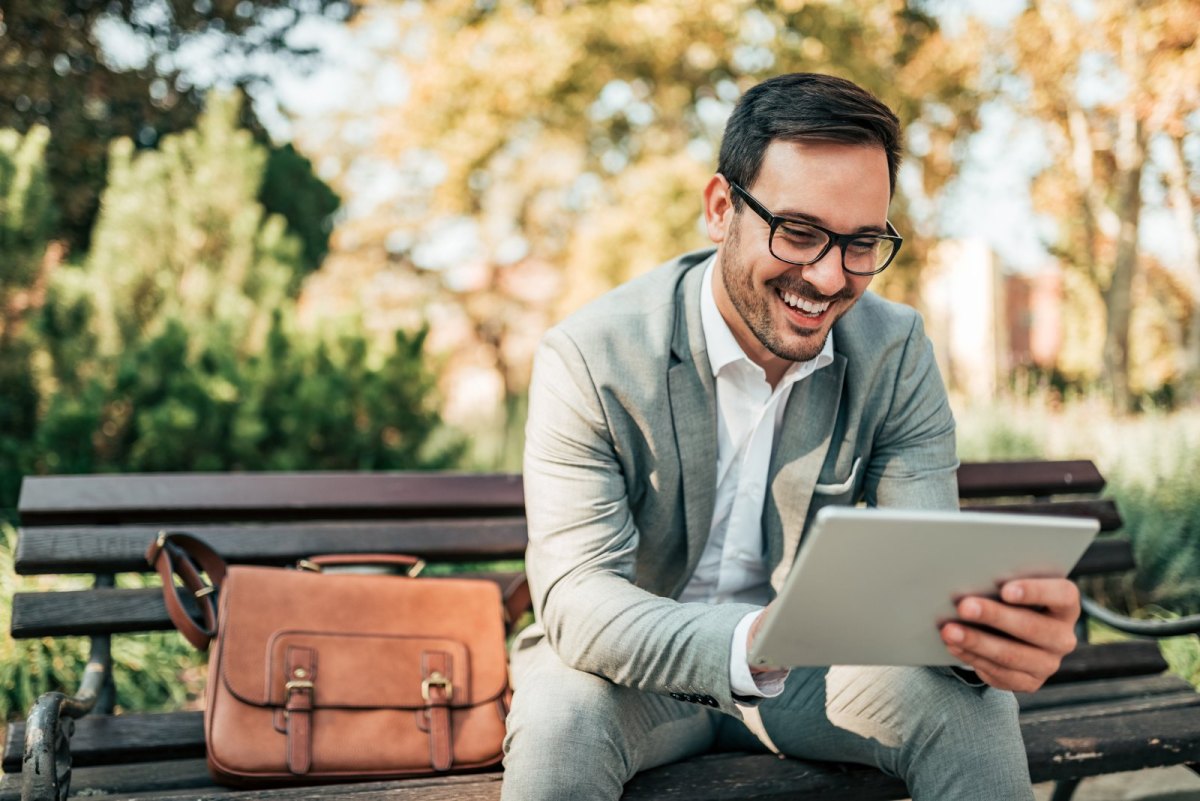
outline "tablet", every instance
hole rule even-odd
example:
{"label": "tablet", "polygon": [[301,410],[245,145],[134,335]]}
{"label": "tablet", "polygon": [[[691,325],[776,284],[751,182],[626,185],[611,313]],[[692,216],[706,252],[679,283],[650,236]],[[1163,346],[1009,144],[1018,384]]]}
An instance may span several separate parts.
{"label": "tablet", "polygon": [[960,665],[941,641],[939,625],[956,618],[955,601],[966,595],[997,596],[999,585],[1013,578],[1066,577],[1099,531],[1098,520],[997,513],[915,511],[871,508],[826,507],[819,510],[776,603],[770,608],[748,657],[752,665],[786,667],[837,665]]}

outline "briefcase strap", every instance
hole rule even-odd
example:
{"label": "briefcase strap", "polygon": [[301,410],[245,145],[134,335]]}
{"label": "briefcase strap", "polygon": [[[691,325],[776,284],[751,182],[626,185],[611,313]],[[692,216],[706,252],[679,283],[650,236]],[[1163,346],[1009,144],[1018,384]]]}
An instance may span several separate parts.
{"label": "briefcase strap", "polygon": [[[207,650],[210,642],[217,632],[216,596],[226,575],[226,563],[214,550],[201,540],[186,533],[161,531],[146,553],[147,562],[154,567],[162,581],[164,602],[169,616],[176,627],[193,646],[200,650]],[[202,622],[197,622],[186,610],[182,595],[185,591],[191,593],[199,606]],[[173,581],[177,574],[184,585],[178,588]],[[201,571],[208,575],[211,585],[201,577]]]}

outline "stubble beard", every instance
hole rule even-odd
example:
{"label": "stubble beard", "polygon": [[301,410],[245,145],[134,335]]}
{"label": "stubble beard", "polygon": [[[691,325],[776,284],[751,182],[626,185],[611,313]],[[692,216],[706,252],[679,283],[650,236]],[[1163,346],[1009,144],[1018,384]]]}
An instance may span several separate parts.
{"label": "stubble beard", "polygon": [[[772,304],[779,302],[773,286],[777,283],[780,287],[813,301],[829,300],[836,302],[854,298],[848,291],[829,298],[813,291],[804,281],[780,277],[766,283],[766,293],[757,290],[751,269],[738,259],[739,232],[735,224],[726,242],[726,247],[722,254],[721,275],[727,293],[734,307],[757,340],[770,352],[777,357],[795,362],[804,362],[815,358],[823,349],[832,326],[818,331],[807,332],[797,329],[784,318],[780,320],[780,325],[793,335],[782,335],[774,320],[781,314]],[[843,314],[850,306],[844,306],[837,315]]]}

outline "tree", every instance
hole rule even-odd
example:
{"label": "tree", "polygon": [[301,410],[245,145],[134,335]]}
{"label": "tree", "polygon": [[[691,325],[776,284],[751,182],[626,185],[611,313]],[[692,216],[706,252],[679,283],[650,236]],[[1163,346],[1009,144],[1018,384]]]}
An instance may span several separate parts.
{"label": "tree", "polygon": [[[64,0],[52,3],[35,0],[7,0],[0,9],[0,125],[24,132],[39,124],[55,133],[47,152],[48,174],[62,218],[55,238],[64,238],[74,250],[85,250],[106,174],[109,143],[125,136],[144,148],[155,145],[163,135],[188,128],[202,109],[206,87],[189,84],[180,54],[190,47],[214,48],[205,62],[222,65],[229,73],[223,77],[245,87],[265,80],[257,56],[269,54],[299,69],[311,62],[312,51],[290,45],[289,33],[310,13],[343,20],[354,13],[357,3],[345,0],[161,0]],[[113,55],[103,44],[119,37],[129,55]]]}
{"label": "tree", "polygon": [[254,141],[249,131],[238,126],[240,101],[233,95],[214,94],[194,129],[166,137],[158,150],[136,153],[130,140],[117,140],[111,150],[108,182],[86,266],[99,314],[96,319],[102,354],[115,355],[158,334],[169,319],[184,322],[190,331],[230,337],[240,351],[249,353],[262,347],[274,310],[280,307],[303,268],[302,245],[280,215],[269,215],[257,201],[267,163],[267,149]]}
{"label": "tree", "polygon": [[[971,49],[947,42],[919,2],[789,2],[622,0],[599,4],[507,0],[485,4],[455,0],[392,21],[398,32],[389,45],[409,83],[405,101],[369,112],[379,119],[367,160],[393,175],[396,197],[342,223],[335,241],[335,270],[309,285],[314,295],[336,293],[332,275],[346,288],[376,280],[379,275],[409,275],[410,291],[443,308],[447,325],[470,331],[456,343],[454,360],[498,373],[511,428],[518,425],[533,344],[553,318],[687,247],[705,245],[698,226],[700,189],[712,171],[725,118],[742,91],[762,78],[783,71],[814,69],[843,75],[871,89],[926,133],[921,150],[909,153],[916,174],[936,189],[954,168],[948,146],[976,127],[976,65]],[[910,236],[901,262],[882,283],[899,295],[910,291],[926,245],[899,196],[895,209],[897,225]],[[388,24],[382,11],[367,10],[362,23]],[[311,151],[337,153],[337,144],[307,143]],[[344,280],[356,268],[358,281]]]}
{"label": "tree", "polygon": [[[238,124],[238,97],[216,95],[194,129],[165,137],[158,149],[136,153],[128,140],[116,140],[91,254],[82,265],[62,264],[46,275],[43,301],[28,314],[26,360],[3,363],[30,392],[23,407],[21,447],[0,452],[20,454],[0,501],[11,506],[20,472],[59,473],[122,471],[222,470],[385,469],[451,466],[462,452],[455,437],[442,427],[434,402],[433,379],[423,354],[424,332],[394,332],[386,347],[369,342],[353,319],[307,331],[297,323],[297,278],[307,270],[301,240],[289,232],[282,216],[269,214],[257,200],[267,169],[268,151]],[[28,160],[40,165],[37,148],[27,146]]]}
{"label": "tree", "polygon": [[[1188,113],[1196,109],[1197,27],[1200,15],[1193,1],[1159,0],[1139,4],[1132,13],[1129,5],[1115,0],[1097,0],[1082,9],[1064,0],[1039,0],[1022,13],[1009,40],[1011,63],[1029,91],[1025,109],[1046,124],[1057,156],[1039,179],[1037,190],[1042,206],[1058,217],[1061,234],[1054,252],[1098,286],[1106,312],[1102,374],[1115,408],[1127,410],[1135,404],[1130,378],[1130,327],[1134,312],[1133,291],[1140,260],[1139,233],[1144,204],[1143,189],[1149,141],[1157,135],[1183,137]],[[1200,290],[1200,264],[1188,281]]]}
{"label": "tree", "polygon": [[12,130],[0,130],[0,248],[4,261],[0,274],[0,454],[0,521],[11,514],[4,499],[15,497],[35,426],[39,398],[32,371],[33,349],[26,326],[29,310],[39,303],[47,267],[47,241],[56,219],[43,160],[50,132],[43,127],[36,127],[24,136]]}

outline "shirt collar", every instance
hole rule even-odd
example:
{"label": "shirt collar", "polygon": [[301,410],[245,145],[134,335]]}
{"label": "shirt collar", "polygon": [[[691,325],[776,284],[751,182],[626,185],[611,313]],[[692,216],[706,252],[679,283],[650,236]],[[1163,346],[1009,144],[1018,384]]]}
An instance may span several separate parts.
{"label": "shirt collar", "polygon": [[[701,319],[707,352],[713,376],[717,376],[723,368],[742,359],[761,373],[763,369],[751,361],[735,338],[716,305],[713,284],[715,277],[715,255],[710,258],[702,281],[701,294]],[[820,353],[811,360],[793,363],[785,373],[781,385],[788,384],[805,377],[833,362],[833,331],[831,330]]]}

